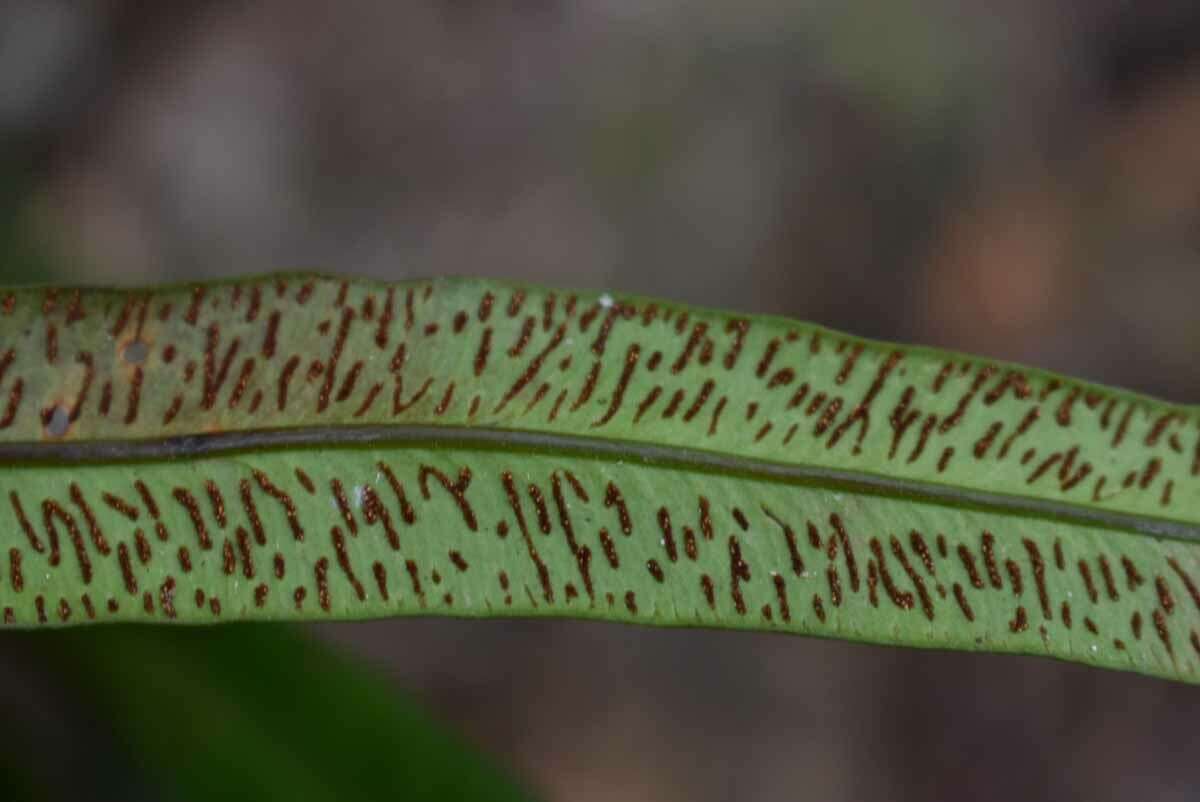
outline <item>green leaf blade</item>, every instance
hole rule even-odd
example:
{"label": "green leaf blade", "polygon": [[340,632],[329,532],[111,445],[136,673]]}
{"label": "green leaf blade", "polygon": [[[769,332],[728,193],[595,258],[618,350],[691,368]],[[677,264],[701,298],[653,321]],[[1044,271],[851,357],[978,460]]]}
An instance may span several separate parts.
{"label": "green leaf blade", "polygon": [[653,302],[458,280],[392,285],[287,276],[235,284],[128,292],[23,290],[1,298],[0,327],[13,350],[0,393],[14,411],[0,435],[1,605],[14,626],[60,625],[95,620],[297,620],[414,614],[571,616],[654,624],[768,629],[883,643],[1039,654],[1193,681],[1200,670],[1197,449],[1200,439],[1195,410],[985,360],[865,341],[781,319],[740,317]]}

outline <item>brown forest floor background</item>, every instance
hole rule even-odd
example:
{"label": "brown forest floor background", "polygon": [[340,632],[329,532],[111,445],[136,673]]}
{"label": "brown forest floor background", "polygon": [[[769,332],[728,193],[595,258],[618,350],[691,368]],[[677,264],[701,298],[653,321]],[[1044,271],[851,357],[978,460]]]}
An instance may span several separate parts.
{"label": "brown forest floor background", "polygon": [[[1200,13],[1193,3],[1134,3],[1105,0],[892,3],[665,0],[483,4],[263,2],[94,3],[0,0],[0,247],[0,280],[135,283],[285,269],[314,269],[394,278],[457,273],[660,295],[712,306],[801,317],[860,334],[940,345],[1044,366],[1186,402],[1200,399]],[[365,657],[554,799],[691,800],[772,799],[1174,800],[1195,798],[1200,779],[1194,748],[1196,689],[1041,660],[924,653],[765,635],[640,629],[592,624],[406,620],[322,627],[322,635]],[[45,248],[71,273],[39,274]]]}

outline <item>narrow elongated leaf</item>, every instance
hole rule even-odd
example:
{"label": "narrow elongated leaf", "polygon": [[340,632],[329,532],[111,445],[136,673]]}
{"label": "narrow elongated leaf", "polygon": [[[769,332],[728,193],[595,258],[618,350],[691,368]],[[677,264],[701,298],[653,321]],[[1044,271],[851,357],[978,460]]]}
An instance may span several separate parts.
{"label": "narrow elongated leaf", "polygon": [[1196,410],[987,360],[871,342],[783,319],[728,315],[654,301],[459,280],[387,284],[288,276],[226,284],[130,291],[24,289],[0,293],[0,600],[5,622],[18,627],[119,620],[333,619],[412,614],[573,616],[657,624],[766,629],[906,645],[1040,654],[1192,681],[1200,679],[1200,526],[1200,432]]}

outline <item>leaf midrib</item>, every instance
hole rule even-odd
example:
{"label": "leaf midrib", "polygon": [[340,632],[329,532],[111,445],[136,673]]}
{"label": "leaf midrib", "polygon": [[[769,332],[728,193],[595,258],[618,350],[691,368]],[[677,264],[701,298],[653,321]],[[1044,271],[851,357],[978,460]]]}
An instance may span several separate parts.
{"label": "leaf midrib", "polygon": [[1187,542],[1200,542],[1200,524],[1168,518],[1106,510],[1069,502],[985,491],[913,479],[901,479],[868,471],[836,469],[809,464],[776,462],[678,446],[625,440],[487,427],[396,424],[360,426],[296,427],[198,434],[158,439],[67,442],[0,442],[0,467],[65,463],[144,463],[286,449],[357,448],[395,445],[409,447],[454,447],[524,453],[552,454],[616,462],[634,460],[649,465],[680,468],[693,472],[752,479],[759,481],[846,490],[874,496],[908,499],[945,506],[1018,517],[1029,517]]}

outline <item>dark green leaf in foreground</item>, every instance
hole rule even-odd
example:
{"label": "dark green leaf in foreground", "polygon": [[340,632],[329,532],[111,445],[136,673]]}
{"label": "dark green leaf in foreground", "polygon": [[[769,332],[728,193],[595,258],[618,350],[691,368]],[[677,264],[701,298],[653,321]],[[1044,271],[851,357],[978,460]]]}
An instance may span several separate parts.
{"label": "dark green leaf in foreground", "polygon": [[112,627],[40,635],[34,644],[59,659],[54,662],[97,701],[111,734],[173,800],[274,800],[525,800],[512,782],[379,679],[288,627],[242,625],[211,629]]}
{"label": "dark green leaf in foreground", "polygon": [[768,629],[886,643],[1039,654],[1191,681],[1200,680],[1200,525],[1200,429],[1195,409],[961,355],[873,343],[788,320],[733,316],[651,301],[456,280],[391,285],[291,276],[235,283],[124,292],[32,289],[0,293],[0,605],[8,625],[22,627],[120,620],[199,622],[253,619],[335,619],[417,614],[574,616],[656,624]]}

